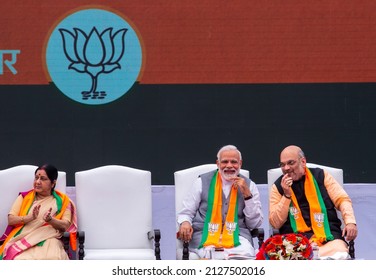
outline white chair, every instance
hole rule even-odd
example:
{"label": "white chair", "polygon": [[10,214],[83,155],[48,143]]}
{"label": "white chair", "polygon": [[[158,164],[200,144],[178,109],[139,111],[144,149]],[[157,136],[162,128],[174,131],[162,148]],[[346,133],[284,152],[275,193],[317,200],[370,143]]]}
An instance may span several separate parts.
{"label": "white chair", "polygon": [[75,173],[76,198],[78,221],[79,259],[92,260],[131,260],[160,259],[160,231],[152,229],[152,205],[151,172],[118,165],[108,165]]}
{"label": "white chair", "polygon": [[[177,214],[181,210],[183,205],[183,201],[189,190],[192,187],[193,183],[200,175],[217,169],[217,164],[204,164],[197,166],[174,172],[175,192],[175,209]],[[188,250],[188,244],[186,243],[184,244],[180,239],[176,239],[176,257],[178,260],[183,259],[199,259],[198,255]],[[264,237],[264,233],[262,229],[255,229],[252,233],[253,237],[259,237],[259,245],[261,245]],[[240,173],[244,176],[249,178],[249,171],[247,170],[241,169]],[[176,231],[178,232],[179,228],[179,224],[176,224]]]}
{"label": "white chair", "polygon": [[[343,170],[338,168],[330,167],[313,163],[307,163],[307,167],[310,168],[320,168],[325,170],[329,172],[340,185],[343,186]],[[276,168],[272,169],[269,169],[267,172],[268,187],[271,188],[271,187],[278,178],[282,175],[282,171],[281,168]]]}
{"label": "white chair", "polygon": [[[308,168],[320,168],[325,170],[332,175],[335,180],[343,187],[344,182],[343,177],[343,170],[339,168],[336,168],[317,164],[313,163],[308,163],[306,164]],[[269,190],[269,194],[272,186],[277,179],[282,175],[282,171],[281,168],[275,168],[273,169],[269,169],[267,172],[267,181]],[[349,247],[349,253],[352,258],[355,258],[354,246],[354,242],[350,240]],[[270,235],[272,235],[279,230],[273,229],[271,225],[269,225],[271,230]],[[341,219],[343,225],[343,220],[341,212],[337,209],[337,214],[340,219]]]}
{"label": "white chair", "polygon": [[[7,226],[8,220],[7,216],[13,203],[17,197],[20,192],[27,191],[33,189],[34,176],[37,166],[31,165],[20,165],[5,169],[0,171],[0,237]],[[55,189],[60,191],[64,193],[66,192],[66,173],[62,171],[58,171],[58,176],[57,183]]]}
{"label": "white chair", "polygon": [[[14,202],[21,191],[22,192],[27,191],[33,189],[33,185],[34,181],[35,173],[37,166],[31,165],[18,165],[4,170],[0,170],[0,237],[4,232],[8,224],[8,219],[7,217],[11,207]],[[66,194],[66,172],[62,171],[58,171],[58,177],[55,189],[60,191]],[[69,233],[64,233],[62,240],[64,244],[64,247],[67,252],[69,251]]]}

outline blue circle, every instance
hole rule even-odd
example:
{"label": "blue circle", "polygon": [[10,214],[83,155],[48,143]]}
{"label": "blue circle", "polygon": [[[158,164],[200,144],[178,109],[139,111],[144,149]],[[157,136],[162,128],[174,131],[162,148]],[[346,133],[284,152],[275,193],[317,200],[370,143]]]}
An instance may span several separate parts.
{"label": "blue circle", "polygon": [[47,44],[46,53],[46,63],[50,77],[60,91],[68,97],[80,103],[92,105],[101,105],[114,101],[127,93],[137,80],[142,66],[142,50],[140,41],[134,29],[123,18],[109,11],[98,9],[87,9],[71,14],[58,24],[51,34]]}

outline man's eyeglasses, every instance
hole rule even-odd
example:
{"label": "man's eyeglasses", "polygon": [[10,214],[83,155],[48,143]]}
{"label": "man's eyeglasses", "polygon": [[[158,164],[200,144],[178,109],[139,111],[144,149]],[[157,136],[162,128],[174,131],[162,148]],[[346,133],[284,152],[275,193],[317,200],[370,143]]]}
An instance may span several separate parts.
{"label": "man's eyeglasses", "polygon": [[297,161],[295,160],[290,160],[285,163],[281,162],[280,164],[279,162],[279,167],[283,168],[284,167],[287,165],[291,167],[291,166],[295,165]]}
{"label": "man's eyeglasses", "polygon": [[221,159],[220,164],[224,164],[228,165],[226,164],[231,163],[232,165],[236,165],[240,163],[239,162],[238,160],[222,160]]}

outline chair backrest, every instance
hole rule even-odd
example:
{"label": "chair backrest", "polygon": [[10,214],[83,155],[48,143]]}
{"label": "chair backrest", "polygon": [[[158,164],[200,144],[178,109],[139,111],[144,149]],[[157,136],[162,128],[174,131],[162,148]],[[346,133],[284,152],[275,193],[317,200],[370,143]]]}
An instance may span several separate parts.
{"label": "chair backrest", "polygon": [[[207,172],[217,169],[217,164],[204,164],[197,166],[174,172],[175,194],[175,208],[176,212],[180,211],[182,207],[182,203],[188,191],[192,186],[194,181],[198,178],[198,176]],[[240,173],[245,176],[249,178],[249,171],[247,170],[241,169]]]}
{"label": "chair backrest", "polygon": [[[185,198],[190,188],[192,188],[194,182],[200,175],[217,169],[217,164],[205,164],[197,166],[174,172],[175,194],[175,210],[177,214],[182,208],[184,198]],[[181,259],[182,255],[182,248],[183,246],[181,240],[176,240],[176,248],[177,250],[176,255],[177,259]],[[240,173],[244,176],[249,178],[249,171],[247,170],[241,169]],[[197,259],[198,257],[191,253],[189,258]],[[178,226],[176,222],[176,230],[178,230]]]}
{"label": "chair backrest", "polygon": [[[33,188],[34,176],[35,171],[37,168],[37,166],[31,165],[20,165],[5,169],[0,171],[0,235],[2,235],[8,223],[7,217],[11,207],[20,192],[29,190]],[[66,194],[66,172],[62,171],[58,171],[58,177],[56,187],[55,189],[60,191]]]}
{"label": "chair backrest", "polygon": [[[342,169],[326,166],[313,163],[307,163],[307,167],[310,168],[317,168],[317,167],[325,170],[331,174],[338,183],[342,186],[343,186],[343,171]],[[281,168],[276,168],[272,169],[267,170],[267,177],[268,187],[270,188],[278,178],[282,175],[282,171]]]}
{"label": "chair backrest", "polygon": [[153,248],[152,242],[148,238],[147,233],[152,230],[152,205],[151,172],[118,165],[108,165],[75,173],[76,200],[79,231],[85,231],[85,249],[148,249]]}

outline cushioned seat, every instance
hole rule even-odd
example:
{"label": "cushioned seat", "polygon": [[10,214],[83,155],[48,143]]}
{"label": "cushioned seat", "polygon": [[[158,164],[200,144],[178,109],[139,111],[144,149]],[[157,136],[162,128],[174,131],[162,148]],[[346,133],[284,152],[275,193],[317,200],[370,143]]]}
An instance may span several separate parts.
{"label": "cushioned seat", "polygon": [[85,260],[155,260],[155,254],[153,249],[85,249]]}

